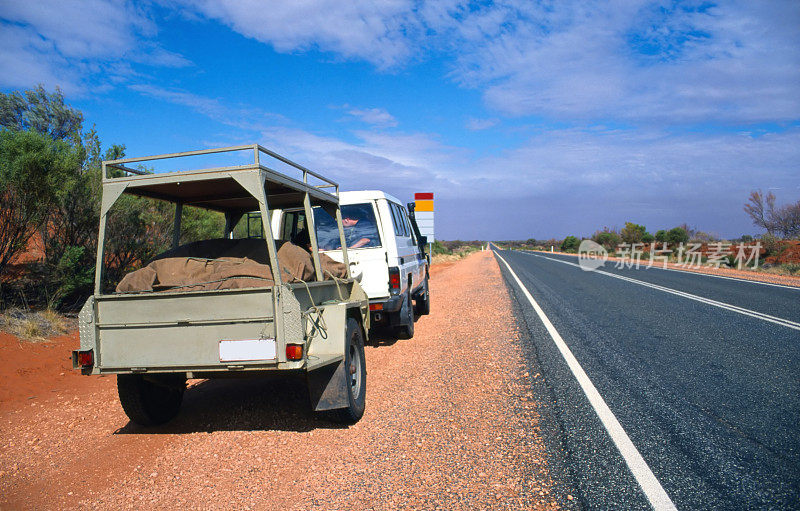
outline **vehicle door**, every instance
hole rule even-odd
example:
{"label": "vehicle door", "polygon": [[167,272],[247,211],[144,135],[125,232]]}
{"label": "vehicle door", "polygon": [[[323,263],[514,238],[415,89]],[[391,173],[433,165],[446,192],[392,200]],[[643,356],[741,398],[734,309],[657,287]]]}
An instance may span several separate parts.
{"label": "vehicle door", "polygon": [[[375,200],[368,200],[363,202],[350,204],[340,204],[352,275],[362,275],[360,284],[369,298],[389,297],[388,282],[388,271],[383,238],[380,232]],[[314,208],[314,219],[319,249],[337,261],[342,262],[341,245],[335,219],[321,208]]]}
{"label": "vehicle door", "polygon": [[406,216],[405,209],[398,204],[391,201],[388,201],[394,227],[397,246],[398,264],[400,268],[401,278],[404,290],[408,285],[409,275],[411,278],[413,288],[416,279],[414,272],[416,264],[415,257],[415,252],[416,248],[412,240],[411,228]]}
{"label": "vehicle door", "polygon": [[424,256],[424,253],[415,234],[409,218],[407,210],[403,207],[401,207],[403,218],[409,233],[409,246],[411,249],[411,258],[413,258],[413,265],[412,269],[413,273],[413,280],[412,289],[415,289],[422,284],[426,274],[425,269],[427,262]]}

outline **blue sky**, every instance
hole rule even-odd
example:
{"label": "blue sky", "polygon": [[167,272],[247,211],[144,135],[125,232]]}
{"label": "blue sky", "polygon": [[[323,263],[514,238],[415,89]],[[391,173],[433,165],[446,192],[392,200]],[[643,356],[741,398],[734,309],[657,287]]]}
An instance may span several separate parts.
{"label": "blue sky", "polygon": [[727,237],[757,232],[741,209],[751,189],[773,190],[780,204],[800,199],[800,2],[552,1],[509,0],[500,2],[389,0],[259,2],[248,0],[122,2],[103,0],[39,0],[31,2],[0,0],[0,88],[5,91],[35,86],[60,87],[70,103],[84,111],[88,127],[95,124],[104,144],[123,143],[129,156],[257,142],[338,180],[344,189],[382,189],[407,202],[417,190],[435,192],[437,239],[512,239],[591,234],[596,228],[622,226],[626,220],[645,224],[651,232],[684,223]]}

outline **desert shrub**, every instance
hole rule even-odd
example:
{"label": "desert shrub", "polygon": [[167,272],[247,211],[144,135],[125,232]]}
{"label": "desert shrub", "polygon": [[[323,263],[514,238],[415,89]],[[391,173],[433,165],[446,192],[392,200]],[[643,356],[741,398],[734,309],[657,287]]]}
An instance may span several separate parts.
{"label": "desert shrub", "polygon": [[694,242],[707,244],[715,242],[720,240],[718,236],[714,233],[710,232],[701,231],[697,230],[692,237],[690,235],[690,241]]}
{"label": "desert shrub", "polygon": [[639,243],[643,241],[643,238],[646,233],[646,229],[644,225],[641,225],[630,222],[626,222],[624,228],[619,232],[623,242],[628,243]]}
{"label": "desert shrub", "polygon": [[573,236],[568,236],[561,242],[560,248],[562,252],[575,252],[579,247],[580,241],[577,237]]}
{"label": "desert shrub", "polygon": [[452,250],[448,249],[441,241],[437,240],[433,242],[431,247],[432,255],[447,255],[452,254]]}
{"label": "desert shrub", "polygon": [[225,217],[222,213],[194,207],[185,207],[182,209],[181,222],[181,232],[180,243],[188,243],[194,241],[223,237],[225,224]]}
{"label": "desert shrub", "polygon": [[51,306],[66,306],[70,308],[82,302],[82,298],[92,293],[94,278],[94,266],[86,263],[86,247],[71,246],[66,248],[52,274],[55,278],[56,291],[51,300]]}
{"label": "desert shrub", "polygon": [[689,238],[689,234],[684,228],[680,227],[676,227],[669,230],[665,235],[664,241],[668,242],[670,244],[675,244],[675,245],[688,242]]}
{"label": "desert shrub", "polygon": [[5,311],[0,317],[0,327],[22,339],[28,341],[42,341],[51,336],[65,333],[70,327],[61,315],[51,309],[47,309],[40,311],[30,311],[20,308],[12,308]]}
{"label": "desert shrub", "polygon": [[39,133],[3,129],[0,133],[0,274],[11,260],[26,248],[29,240],[46,222],[49,210],[55,200],[56,191],[75,165],[78,165],[76,153],[66,142],[51,139]]}
{"label": "desert shrub", "polygon": [[620,236],[615,231],[611,230],[606,227],[601,231],[596,231],[592,238],[595,242],[603,246],[607,249],[612,249],[618,245],[621,241]]}

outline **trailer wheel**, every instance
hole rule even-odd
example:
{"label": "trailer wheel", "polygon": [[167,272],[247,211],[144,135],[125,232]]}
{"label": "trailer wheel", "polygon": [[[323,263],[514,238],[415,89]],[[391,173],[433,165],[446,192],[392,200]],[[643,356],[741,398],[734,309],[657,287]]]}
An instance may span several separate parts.
{"label": "trailer wheel", "polygon": [[365,407],[366,385],[366,365],[364,349],[364,339],[361,327],[355,318],[349,317],[346,324],[345,368],[347,379],[348,407],[330,411],[330,417],[333,421],[346,424],[352,424],[360,420],[364,413]]}
{"label": "trailer wheel", "polygon": [[119,398],[124,411],[131,421],[143,426],[152,426],[165,423],[177,415],[181,406],[186,383],[183,378],[169,379],[164,379],[158,382],[147,380],[141,375],[133,374],[119,374],[117,378],[117,383]]}
{"label": "trailer wheel", "polygon": [[423,283],[423,288],[417,298],[415,304],[415,309],[417,314],[421,316],[430,314],[430,297],[429,284],[428,277],[426,277]]}
{"label": "trailer wheel", "polygon": [[395,330],[397,337],[403,339],[411,339],[414,335],[414,310],[410,290],[409,290],[399,313],[401,323]]}

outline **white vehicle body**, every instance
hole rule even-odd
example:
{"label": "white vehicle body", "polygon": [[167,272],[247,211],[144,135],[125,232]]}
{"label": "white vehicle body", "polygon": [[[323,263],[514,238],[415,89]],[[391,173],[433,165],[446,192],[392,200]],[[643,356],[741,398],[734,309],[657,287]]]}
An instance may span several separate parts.
{"label": "white vehicle body", "polygon": [[[406,209],[398,199],[381,191],[340,191],[339,198],[344,224],[348,223],[347,212],[357,213],[365,226],[352,240],[348,240],[348,256],[352,275],[357,278],[369,298],[372,324],[377,327],[390,327],[396,329],[401,336],[409,337],[413,335],[413,321],[416,314],[427,314],[429,306],[428,273],[429,264],[422,245],[416,234]],[[276,211],[272,218],[272,231],[277,238],[290,239],[306,227],[303,210],[286,210],[281,212]],[[320,251],[341,263],[343,259],[338,239],[326,244],[326,226],[330,221],[315,213],[315,223]],[[416,301],[416,308],[411,305],[411,301]],[[374,221],[374,229],[368,225]]]}

